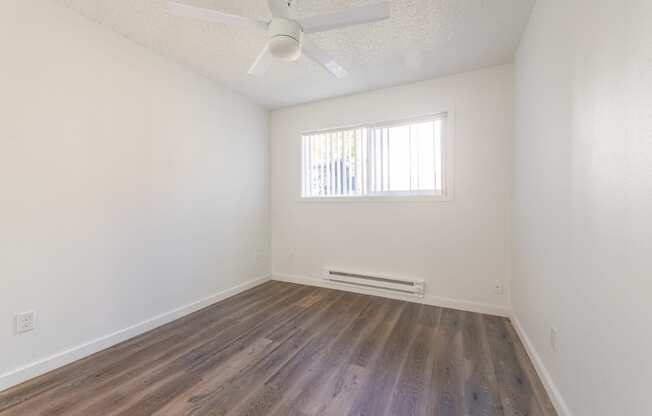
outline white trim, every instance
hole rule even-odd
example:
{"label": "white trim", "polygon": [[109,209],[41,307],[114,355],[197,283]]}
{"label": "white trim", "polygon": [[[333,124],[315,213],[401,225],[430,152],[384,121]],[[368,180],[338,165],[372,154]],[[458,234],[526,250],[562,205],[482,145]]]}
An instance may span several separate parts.
{"label": "white trim", "polygon": [[510,319],[516,331],[531,361],[532,361],[536,371],[543,384],[545,389],[553,404],[559,416],[572,416],[570,409],[566,403],[551,376],[529,338],[519,319],[513,313]]}
{"label": "white trim", "polygon": [[511,317],[511,311],[506,307],[464,300],[433,296],[416,297],[408,294],[405,295],[389,293],[385,291],[363,288],[353,288],[348,285],[329,282],[323,279],[284,274],[280,273],[273,273],[272,279],[287,282],[329,288],[351,292],[407,301],[417,303],[479,313],[504,317]]}
{"label": "white trim", "polygon": [[426,202],[431,203],[452,201],[450,195],[435,194],[423,195],[414,195],[398,196],[353,196],[331,197],[301,197],[296,201],[299,203],[357,203],[382,202]]}
{"label": "white trim", "polygon": [[61,367],[122,342],[199,310],[222,300],[269,281],[271,276],[253,279],[232,288],[224,290],[207,297],[159,315],[131,326],[47,357],[17,369],[12,370],[0,375],[0,392],[11,387],[55,369]]}

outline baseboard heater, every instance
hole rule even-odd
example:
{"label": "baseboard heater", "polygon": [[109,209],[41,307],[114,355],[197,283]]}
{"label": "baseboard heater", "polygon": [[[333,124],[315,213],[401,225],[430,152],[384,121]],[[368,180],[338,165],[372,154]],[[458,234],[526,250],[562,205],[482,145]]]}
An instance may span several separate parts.
{"label": "baseboard heater", "polygon": [[365,273],[354,272],[331,268],[326,268],[324,271],[324,278],[330,282],[358,287],[384,291],[399,294],[423,297],[425,292],[425,284],[423,279],[408,279],[391,277]]}

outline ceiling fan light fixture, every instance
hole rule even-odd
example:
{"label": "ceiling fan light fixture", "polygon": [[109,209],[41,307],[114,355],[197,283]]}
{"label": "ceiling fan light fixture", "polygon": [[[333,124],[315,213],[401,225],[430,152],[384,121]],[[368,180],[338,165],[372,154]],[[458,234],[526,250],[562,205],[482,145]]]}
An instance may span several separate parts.
{"label": "ceiling fan light fixture", "polygon": [[303,31],[300,25],[294,21],[282,18],[274,18],[270,23],[268,32],[269,34],[268,49],[272,55],[282,60],[289,61],[296,61],[301,55],[301,39]]}
{"label": "ceiling fan light fixture", "polygon": [[273,56],[286,61],[296,61],[301,55],[301,49],[299,41],[291,37],[282,35],[280,36],[276,36],[270,39],[268,45],[270,51]]}

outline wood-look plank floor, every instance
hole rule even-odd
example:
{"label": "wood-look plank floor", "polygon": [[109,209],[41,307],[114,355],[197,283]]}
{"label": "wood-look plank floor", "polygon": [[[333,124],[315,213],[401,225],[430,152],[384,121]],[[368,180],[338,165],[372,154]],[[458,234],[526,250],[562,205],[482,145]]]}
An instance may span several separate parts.
{"label": "wood-look plank floor", "polygon": [[0,416],[33,415],[194,415],[339,415],[434,415],[447,416],[466,415],[547,416],[556,415],[509,321],[502,318],[334,290],[277,282],[269,282],[99,353],[0,393]]}

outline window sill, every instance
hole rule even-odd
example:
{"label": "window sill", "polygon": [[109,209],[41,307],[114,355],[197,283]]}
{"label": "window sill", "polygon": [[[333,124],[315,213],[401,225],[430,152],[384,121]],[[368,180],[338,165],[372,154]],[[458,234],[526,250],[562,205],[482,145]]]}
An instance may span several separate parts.
{"label": "window sill", "polygon": [[424,203],[447,202],[453,199],[448,195],[413,195],[411,196],[372,196],[350,197],[299,197],[297,202],[304,203],[367,203],[371,202],[394,203]]}

